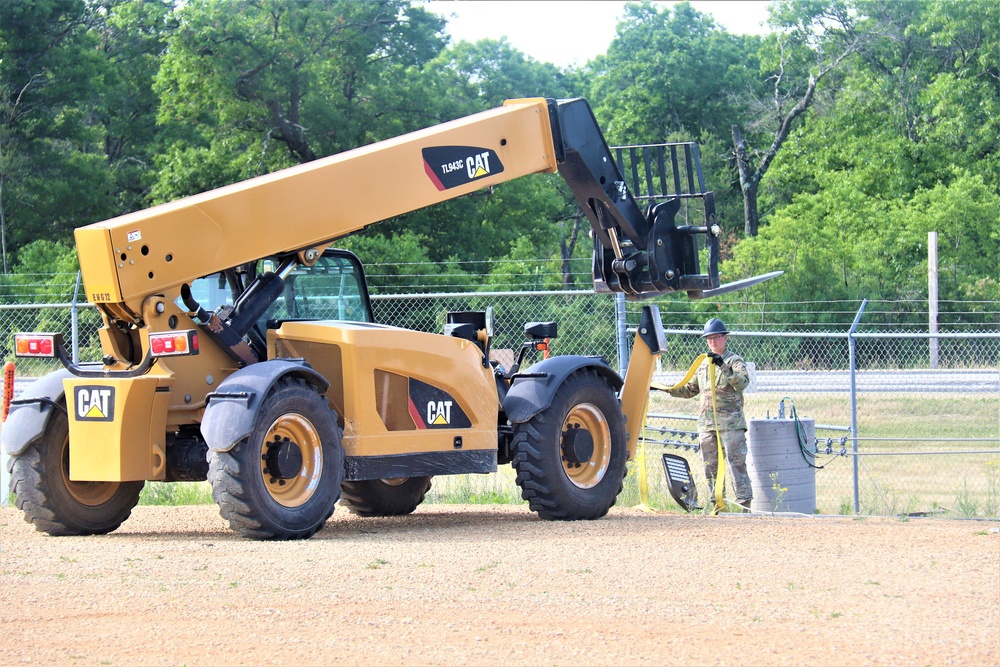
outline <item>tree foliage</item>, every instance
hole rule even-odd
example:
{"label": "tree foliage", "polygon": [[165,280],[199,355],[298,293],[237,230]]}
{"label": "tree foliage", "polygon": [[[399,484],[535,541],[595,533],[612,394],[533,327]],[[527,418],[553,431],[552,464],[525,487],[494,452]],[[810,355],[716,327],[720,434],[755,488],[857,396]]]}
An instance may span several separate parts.
{"label": "tree foliage", "polygon": [[356,2],[341,0],[258,0],[240,3],[208,0],[180,5],[176,11],[178,27],[168,38],[168,48],[156,76],[160,124],[171,127],[173,136],[163,167],[164,176],[155,191],[157,199],[168,200],[212,186],[264,173],[342,151],[427,124],[423,99],[399,96],[406,79],[440,50],[444,42],[438,35],[443,23],[420,8],[399,0]]}
{"label": "tree foliage", "polygon": [[[725,232],[723,277],[734,279],[778,268],[787,274],[764,288],[771,299],[923,298],[926,293],[927,233],[938,231],[942,299],[1000,300],[1000,237],[1000,9],[987,0],[777,0],[771,4],[770,32],[762,37],[734,36],[689,4],[628,4],[608,51],[583,67],[564,69],[534,60],[503,39],[450,43],[445,20],[406,0],[0,0],[0,231],[4,269],[31,273],[52,262],[51,249],[68,247],[75,227],[481,111],[516,97],[588,97],[612,145],[697,139]],[[581,211],[557,175],[522,179],[385,222],[346,242],[368,261],[385,261],[384,289],[402,289],[415,275],[427,290],[513,283],[525,275],[539,287],[579,285],[573,270],[591,251]],[[503,260],[492,271],[469,268],[483,260]],[[692,318],[715,305],[691,306]]]}

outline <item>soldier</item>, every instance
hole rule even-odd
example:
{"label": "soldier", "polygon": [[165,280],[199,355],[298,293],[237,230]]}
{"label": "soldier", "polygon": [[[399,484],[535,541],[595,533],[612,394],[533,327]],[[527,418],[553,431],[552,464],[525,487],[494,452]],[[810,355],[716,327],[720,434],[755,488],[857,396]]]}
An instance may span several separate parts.
{"label": "soldier", "polygon": [[698,427],[700,448],[710,489],[713,494],[718,468],[718,448],[709,377],[709,365],[713,363],[718,367],[716,374],[716,407],[718,419],[718,432],[722,442],[728,464],[728,469],[735,491],[737,504],[749,511],[752,498],[752,489],[746,466],[747,446],[745,437],[747,426],[743,412],[743,391],[749,383],[749,375],[743,359],[735,353],[726,349],[728,330],[721,320],[713,318],[706,323],[701,337],[705,339],[710,350],[709,355],[690,382],[669,392],[674,397],[689,398],[702,394]]}

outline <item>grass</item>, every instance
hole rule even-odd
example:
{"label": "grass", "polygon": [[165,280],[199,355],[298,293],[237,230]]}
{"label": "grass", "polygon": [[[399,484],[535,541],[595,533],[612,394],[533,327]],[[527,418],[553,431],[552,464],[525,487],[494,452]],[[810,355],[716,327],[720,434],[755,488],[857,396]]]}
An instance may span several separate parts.
{"label": "grass", "polygon": [[209,482],[147,482],[140,494],[139,505],[163,506],[168,505],[204,505],[213,503]]}
{"label": "grass", "polygon": [[[858,472],[861,513],[875,515],[932,514],[955,517],[1000,517],[1000,401],[995,395],[979,394],[932,395],[921,393],[859,393],[857,407],[859,442]],[[853,515],[853,473],[852,440],[841,441],[847,432],[817,430],[817,437],[830,438],[828,455],[823,446],[815,464],[826,467],[816,471],[817,512]],[[850,426],[850,403],[847,394],[809,392],[793,397],[800,418],[811,418],[820,425]],[[746,414],[751,418],[775,417],[784,395],[753,393],[746,395]],[[677,399],[656,392],[651,399],[650,414],[691,415],[696,408],[696,401]],[[647,443],[653,460],[661,450],[680,454],[689,460],[703,502],[707,491],[698,454]],[[695,423],[688,421],[656,422],[671,429],[693,430]],[[654,479],[663,474],[657,470],[649,480],[652,495]],[[661,435],[648,431],[649,438],[662,439]],[[976,438],[994,440],[982,442],[969,441]],[[786,401],[786,416],[792,406]],[[988,453],[967,454],[971,451]]]}
{"label": "grass", "polygon": [[[955,393],[943,395],[912,392],[879,393],[875,392],[859,392],[857,401],[858,435],[863,438],[899,438],[901,444],[912,438],[1000,438],[1000,400],[996,395],[981,393],[969,394]],[[851,423],[850,396],[843,392],[805,392],[791,396],[800,417],[813,419],[819,424],[849,427]],[[745,412],[748,418],[777,417],[779,404],[786,394],[754,392],[745,394]],[[697,411],[697,401],[692,399],[676,399],[659,391],[651,395],[649,412],[694,415]],[[786,417],[793,406],[786,400]],[[992,449],[998,448],[994,441]]]}
{"label": "grass", "polygon": [[[922,514],[956,518],[1000,517],[1000,455],[864,457],[860,459],[859,470],[861,514],[882,516]],[[460,475],[435,477],[425,502],[433,504],[493,504],[526,505],[515,482],[515,473],[510,466],[501,466],[497,472],[486,475]],[[646,505],[654,509],[683,512],[669,494],[659,455],[665,451],[680,455],[687,459],[699,491],[700,504],[709,512],[712,504],[699,453],[646,443],[645,470],[647,489]],[[852,466],[850,456],[820,457],[825,468],[816,471],[816,512],[822,514],[854,515]],[[140,505],[190,505],[213,504],[208,482],[149,482],[140,495]],[[631,461],[618,506],[640,505],[639,461]],[[769,475],[775,501],[787,500],[788,488],[782,485],[779,472]]]}
{"label": "grass", "polygon": [[[860,393],[858,397],[859,458],[858,469],[861,515],[904,515],[931,514],[946,517],[1000,517],[1000,442],[959,442],[948,438],[1000,438],[1000,400],[995,395],[975,394],[930,395],[921,393],[891,394]],[[841,444],[844,431],[819,431],[818,436],[831,438],[829,454],[820,452],[815,463],[825,468],[816,471],[816,500],[818,513],[849,515],[854,514],[853,483],[854,473],[850,439]],[[437,476],[425,502],[444,504],[523,504],[513,470],[506,465],[490,475]],[[711,504],[698,452],[646,442],[645,447],[646,504],[654,509],[683,512],[669,495],[659,455],[664,452],[679,454],[688,460],[703,507]],[[850,422],[850,398],[844,393],[807,392],[793,397],[799,415],[821,424],[848,426]],[[149,482],[140,495],[140,505],[186,505],[213,504],[208,482]],[[775,417],[784,394],[749,393],[745,411],[750,418]],[[672,398],[659,392],[652,394],[649,413],[691,415],[697,408],[697,401]],[[640,505],[638,461],[632,461],[618,506]],[[661,423],[682,430],[694,430],[692,421]],[[768,486],[784,488],[779,474]],[[649,439],[662,439],[662,434],[648,431]],[[948,452],[988,451],[980,455]],[[8,504],[13,506],[13,496],[8,494]],[[892,438],[888,440],[869,440],[865,438]]]}

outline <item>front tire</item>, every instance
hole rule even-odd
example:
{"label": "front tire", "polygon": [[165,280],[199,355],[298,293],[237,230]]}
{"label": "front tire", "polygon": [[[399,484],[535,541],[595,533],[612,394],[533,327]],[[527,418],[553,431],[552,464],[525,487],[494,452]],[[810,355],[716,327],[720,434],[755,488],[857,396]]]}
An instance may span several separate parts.
{"label": "front tire", "polygon": [[369,517],[399,516],[412,513],[424,499],[427,491],[431,488],[431,476],[393,479],[352,481],[345,481],[342,486],[343,493],[341,502],[350,511],[358,516]]}
{"label": "front tire", "polygon": [[31,445],[19,456],[8,461],[8,470],[11,475],[11,489],[15,495],[15,504],[24,514],[25,521],[34,525],[36,530],[55,536],[106,534],[115,530],[129,517],[132,509],[137,505],[144,481],[104,482],[72,481],[69,477],[69,451],[68,418],[64,405],[61,409],[55,409],[40,440]]}
{"label": "front tire", "polygon": [[227,452],[210,452],[208,479],[212,486],[213,497],[231,528],[247,538],[283,540],[308,538],[320,530],[331,515],[339,496],[344,473],[344,455],[341,431],[325,399],[300,379],[286,378],[279,383],[264,400],[249,436]]}
{"label": "front tire", "polygon": [[613,390],[603,378],[593,372],[583,371],[571,375],[557,391],[550,406],[523,423],[515,426],[512,442],[512,465],[517,472],[516,481],[522,490],[522,498],[529,502],[529,507],[543,518],[562,520],[596,519],[605,516],[621,491],[626,470],[627,438],[620,404]]}

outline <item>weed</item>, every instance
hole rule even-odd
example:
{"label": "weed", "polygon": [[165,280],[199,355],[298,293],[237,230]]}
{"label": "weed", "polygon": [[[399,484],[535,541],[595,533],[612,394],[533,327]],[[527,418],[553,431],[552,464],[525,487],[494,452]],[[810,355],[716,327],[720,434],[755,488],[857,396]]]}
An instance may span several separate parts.
{"label": "weed", "polygon": [[979,510],[979,501],[969,493],[968,484],[968,480],[963,478],[962,490],[958,495],[956,501],[959,515],[966,518],[978,516]]}
{"label": "weed", "polygon": [[986,471],[987,490],[984,505],[984,514],[987,516],[1000,516],[1000,459],[992,459],[983,464]]}
{"label": "weed", "polygon": [[389,562],[381,558],[377,558],[376,560],[366,565],[366,569],[379,569],[381,566],[389,564]]}
{"label": "weed", "polygon": [[782,507],[789,488],[780,485],[778,481],[778,472],[774,470],[769,476],[772,482],[772,491],[774,492],[773,505],[774,509],[779,511],[783,509]]}
{"label": "weed", "polygon": [[208,482],[147,482],[140,493],[139,505],[159,506],[198,505],[212,504],[211,488]]}

